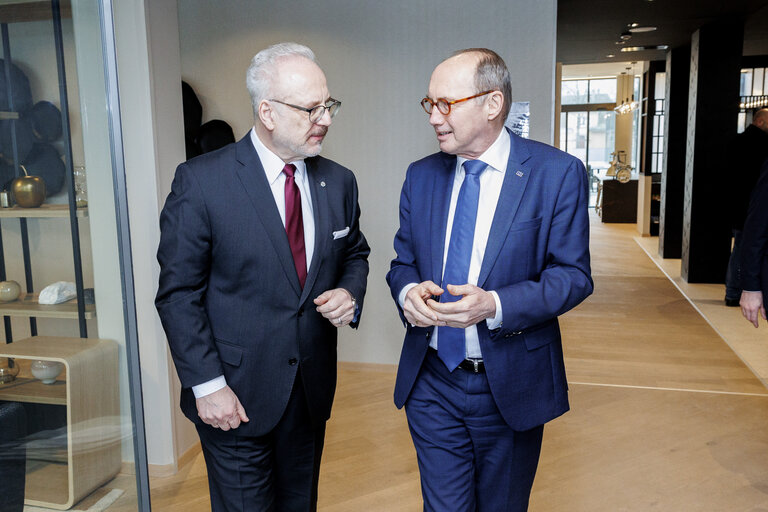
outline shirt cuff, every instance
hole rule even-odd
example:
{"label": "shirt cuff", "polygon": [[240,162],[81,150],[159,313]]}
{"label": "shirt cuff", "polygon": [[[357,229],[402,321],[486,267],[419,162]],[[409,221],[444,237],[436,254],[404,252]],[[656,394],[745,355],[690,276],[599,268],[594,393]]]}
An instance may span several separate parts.
{"label": "shirt cuff", "polygon": [[499,296],[495,291],[491,291],[488,293],[492,294],[496,304],[496,313],[494,317],[486,319],[487,326],[489,330],[493,330],[498,328],[502,326],[503,320],[503,313]]}
{"label": "shirt cuff", "polygon": [[401,308],[405,307],[404,306],[404,302],[406,294],[414,287],[418,285],[418,283],[410,283],[406,285],[405,285],[401,291],[398,297],[398,302]]}
{"label": "shirt cuff", "polygon": [[354,324],[358,322],[360,315],[360,310],[358,305],[357,302],[355,302],[353,314],[353,318],[351,322],[352,323]]}
{"label": "shirt cuff", "polygon": [[222,375],[218,377],[211,380],[198,385],[192,387],[193,392],[196,399],[198,399],[213,393],[227,386],[226,378]]}

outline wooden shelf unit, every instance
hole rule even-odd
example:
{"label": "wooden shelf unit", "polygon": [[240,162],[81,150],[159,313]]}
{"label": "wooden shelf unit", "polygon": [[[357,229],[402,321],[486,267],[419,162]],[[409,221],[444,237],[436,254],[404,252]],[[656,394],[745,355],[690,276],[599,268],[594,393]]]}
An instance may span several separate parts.
{"label": "wooden shelf unit", "polygon": [[[41,318],[78,319],[77,300],[72,300],[64,303],[51,305],[38,304],[38,294],[26,294],[16,300],[9,302],[0,302],[0,316],[36,317]],[[91,304],[86,304],[85,309],[85,318],[90,319],[95,318],[96,314],[95,305]]]}
{"label": "wooden shelf unit", "polygon": [[0,346],[0,356],[18,359],[56,361],[64,363],[66,380],[57,380],[53,385],[45,385],[35,379],[20,379],[0,386],[0,400],[21,402],[54,404],[66,407],[66,428],[67,450],[66,463],[36,461],[28,467],[25,500],[27,505],[66,510],[117,474],[121,466],[121,433],[118,382],[118,348],[115,342],[108,340],[39,336]]}
{"label": "wooden shelf unit", "polygon": [[[44,204],[35,208],[23,208],[16,205],[6,208],[0,208],[0,218],[69,218],[69,204]],[[86,207],[76,208],[76,217],[83,218],[88,216],[88,212]]]}

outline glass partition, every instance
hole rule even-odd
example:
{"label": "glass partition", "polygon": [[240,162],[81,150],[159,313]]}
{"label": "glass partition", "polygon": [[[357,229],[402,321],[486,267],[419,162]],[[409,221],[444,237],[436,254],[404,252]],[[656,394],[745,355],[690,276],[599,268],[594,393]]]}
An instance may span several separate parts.
{"label": "glass partition", "polygon": [[135,336],[130,335],[134,304],[130,286],[131,268],[119,254],[129,243],[127,230],[120,223],[122,167],[114,97],[114,59],[109,59],[111,16],[110,3],[94,0],[65,2],[47,1],[0,3],[0,27],[3,55],[0,64],[0,312],[5,343],[0,345],[0,456],[3,462],[0,489],[4,505],[25,503],[27,507],[87,510],[148,510],[148,492],[141,399],[136,391],[140,382]]}

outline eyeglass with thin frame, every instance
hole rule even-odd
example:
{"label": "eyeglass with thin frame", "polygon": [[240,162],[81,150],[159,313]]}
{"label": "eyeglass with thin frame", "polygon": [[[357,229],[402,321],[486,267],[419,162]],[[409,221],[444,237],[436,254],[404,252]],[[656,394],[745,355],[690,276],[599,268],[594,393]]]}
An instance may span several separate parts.
{"label": "eyeglass with thin frame", "polygon": [[275,99],[271,99],[268,101],[273,101],[290,107],[302,111],[307,112],[309,117],[310,122],[315,123],[319,121],[324,115],[327,109],[331,118],[335,117],[339,110],[341,105],[341,101],[330,98],[325,104],[316,106],[311,108],[308,108],[288,103]]}
{"label": "eyeglass with thin frame", "polygon": [[444,115],[450,114],[451,108],[452,105],[463,102],[486,95],[495,91],[493,90],[489,90],[472,96],[456,100],[449,101],[445,98],[438,98],[434,101],[428,97],[423,98],[421,101],[421,105],[425,112],[431,115],[434,106],[436,106],[439,112]]}

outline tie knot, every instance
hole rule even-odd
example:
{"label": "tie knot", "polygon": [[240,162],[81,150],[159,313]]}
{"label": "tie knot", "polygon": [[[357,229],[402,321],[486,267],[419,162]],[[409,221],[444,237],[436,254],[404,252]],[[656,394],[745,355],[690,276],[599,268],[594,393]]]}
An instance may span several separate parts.
{"label": "tie knot", "polygon": [[486,163],[480,160],[466,160],[463,164],[464,169],[466,175],[478,175],[487,167]]}
{"label": "tie knot", "polygon": [[286,164],[283,169],[283,173],[289,178],[293,178],[296,170],[296,166],[293,164]]}

